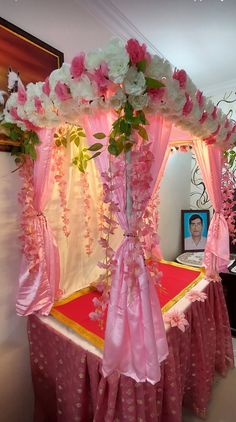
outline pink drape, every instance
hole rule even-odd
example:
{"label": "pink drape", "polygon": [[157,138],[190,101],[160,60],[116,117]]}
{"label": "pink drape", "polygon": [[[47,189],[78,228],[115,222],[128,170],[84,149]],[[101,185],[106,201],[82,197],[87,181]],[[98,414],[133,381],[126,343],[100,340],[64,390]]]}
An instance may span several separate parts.
{"label": "pink drape", "polygon": [[39,252],[38,268],[36,272],[29,270],[32,266],[23,254],[19,279],[19,288],[16,307],[18,315],[28,315],[37,311],[41,314],[45,315],[49,314],[51,308],[59,292],[60,271],[59,254],[55,240],[45,217],[44,212],[50,194],[51,182],[51,153],[52,155],[51,141],[53,134],[53,129],[38,129],[38,135],[41,142],[37,149],[37,159],[34,164],[33,173],[33,181],[34,197],[33,206],[36,212],[28,218],[33,218],[32,224],[34,228],[33,233],[26,233],[25,236],[34,236],[35,249]]}
{"label": "pink drape", "polygon": [[[172,123],[164,120],[163,116],[159,115],[151,115],[146,117],[150,123],[147,127],[148,138],[151,143],[151,152],[153,153],[155,165],[152,168],[152,175],[154,184],[153,189],[152,199],[158,190],[160,186],[161,180],[163,176],[168,158],[170,153],[170,149],[168,146],[170,135],[172,132]],[[145,240],[146,244],[152,252],[152,256],[162,259],[163,257],[159,241],[158,233],[156,233],[155,245],[153,242],[153,238],[149,235],[147,235]]]}
{"label": "pink drape", "polygon": [[214,145],[207,145],[203,142],[199,141],[194,141],[193,145],[205,185],[215,212],[210,222],[204,256],[204,262],[208,273],[226,271],[229,260],[229,235],[228,226],[222,211],[223,200],[222,199],[221,185],[222,173],[222,150]]}
{"label": "pink drape", "polygon": [[[166,358],[168,351],[165,332],[159,303],[154,286],[146,269],[141,246],[135,232],[135,227],[138,217],[144,212],[147,201],[144,205],[144,209],[129,213],[127,203],[127,172],[122,181],[114,192],[115,198],[119,205],[121,211],[117,213],[117,218],[124,232],[124,240],[116,252],[114,258],[117,263],[112,279],[112,283],[106,328],[105,345],[103,360],[103,374],[106,376],[117,370],[121,373],[131,377],[139,382],[148,381],[154,384],[160,380],[160,363]],[[168,142],[171,125],[165,125],[162,117],[154,117],[149,119],[150,123],[148,130],[153,152],[158,159],[157,163],[153,161],[151,172],[153,178],[149,186],[148,199],[151,197],[163,160],[165,147]],[[100,132],[109,133],[111,126],[111,115],[105,113],[86,117],[83,123],[89,144],[94,143],[93,133]],[[139,269],[135,282],[135,288],[130,289],[127,282],[128,262],[134,263]],[[108,170],[108,157],[105,150],[98,160],[98,166],[100,171]],[[162,155],[162,159],[158,154],[158,150]],[[132,168],[132,153],[131,155],[131,168]],[[126,161],[126,168],[130,165]]]}

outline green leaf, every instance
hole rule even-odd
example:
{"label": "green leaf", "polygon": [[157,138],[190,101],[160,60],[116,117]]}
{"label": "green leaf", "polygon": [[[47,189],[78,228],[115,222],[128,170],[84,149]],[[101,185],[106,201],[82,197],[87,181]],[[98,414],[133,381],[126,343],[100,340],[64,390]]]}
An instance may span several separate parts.
{"label": "green leaf", "polygon": [[130,136],[131,132],[131,127],[130,123],[129,123],[124,119],[122,119],[120,123],[120,132],[125,134],[126,136]]}
{"label": "green leaf", "polygon": [[144,59],[140,61],[136,64],[136,66],[138,70],[138,71],[145,72],[146,67],[147,63],[148,62]]}
{"label": "green leaf", "polygon": [[85,133],[83,132],[78,132],[78,135],[81,137],[86,137]]}
{"label": "green leaf", "polygon": [[133,108],[131,104],[127,101],[125,104],[124,108],[125,116],[126,120],[128,121],[132,120],[133,116]]}
{"label": "green leaf", "polygon": [[146,80],[146,84],[147,88],[160,88],[166,86],[163,83],[155,79],[148,77],[146,77],[145,80]]}
{"label": "green leaf", "polygon": [[124,152],[126,152],[130,151],[133,145],[133,143],[128,142],[124,144]]}
{"label": "green leaf", "polygon": [[111,155],[117,156],[119,155],[119,151],[115,143],[113,143],[108,146],[108,150]]}
{"label": "green leaf", "polygon": [[93,136],[97,139],[103,139],[107,136],[103,133],[100,132],[98,133],[93,134]]}
{"label": "green leaf", "polygon": [[93,159],[94,158],[95,158],[101,154],[101,150],[100,152],[97,152],[90,157],[89,160]]}
{"label": "green leaf", "polygon": [[100,150],[103,146],[104,145],[100,143],[96,143],[92,145],[87,149],[90,151],[96,151]]}
{"label": "green leaf", "polygon": [[140,126],[138,130],[139,135],[144,139],[142,140],[146,140],[144,141],[148,140],[148,136],[147,132],[145,128]]}
{"label": "green leaf", "polygon": [[78,148],[80,144],[80,138],[78,137],[77,136],[74,140],[74,143]]}
{"label": "green leaf", "polygon": [[58,139],[56,139],[55,142],[56,146],[60,147],[61,145],[61,141]]}

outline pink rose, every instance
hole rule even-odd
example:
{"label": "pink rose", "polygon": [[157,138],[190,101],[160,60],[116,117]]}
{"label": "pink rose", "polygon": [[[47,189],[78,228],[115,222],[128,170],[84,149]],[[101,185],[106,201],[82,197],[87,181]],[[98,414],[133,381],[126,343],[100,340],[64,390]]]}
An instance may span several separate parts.
{"label": "pink rose", "polygon": [[42,88],[43,93],[48,96],[50,95],[50,89],[49,78],[46,78]]}
{"label": "pink rose", "polygon": [[207,298],[207,297],[206,293],[195,290],[193,290],[189,291],[186,295],[186,298],[192,302],[199,301],[204,302]]}
{"label": "pink rose", "polygon": [[184,69],[179,70],[175,69],[174,73],[173,74],[173,79],[178,80],[180,88],[183,88],[183,90],[186,86],[187,79],[187,75]]}
{"label": "pink rose", "polygon": [[150,57],[149,53],[147,53],[145,44],[140,45],[138,41],[135,39],[132,39],[128,40],[126,45],[126,49],[129,55],[131,63],[134,65],[141,61],[145,59],[149,62],[150,61]]}
{"label": "pink rose", "polygon": [[213,111],[211,115],[214,121],[217,117],[217,113],[218,111],[217,106],[215,106]]}
{"label": "pink rose", "polygon": [[72,61],[70,71],[73,78],[78,79],[79,79],[84,72],[85,70],[85,55],[84,53],[80,53],[78,56],[74,57],[74,58]]}
{"label": "pink rose", "polygon": [[184,116],[186,116],[191,112],[193,107],[193,103],[189,95],[187,93],[185,94],[186,98],[186,103],[184,105],[182,112]]}
{"label": "pink rose", "polygon": [[69,88],[67,85],[59,81],[58,81],[55,87],[55,92],[60,100],[63,101],[65,101],[71,98],[71,96]]}
{"label": "pink rose", "polygon": [[18,93],[18,102],[20,105],[24,105],[27,99],[27,97],[25,89],[23,86],[23,85],[19,87],[18,90],[17,95]]}
{"label": "pink rose", "polygon": [[204,111],[200,119],[199,118],[199,123],[203,124],[206,120],[208,117],[208,113],[205,111]]}
{"label": "pink rose", "polygon": [[186,328],[189,324],[185,317],[184,313],[177,310],[172,310],[174,311],[170,311],[167,313],[165,313],[163,318],[164,320],[164,322],[169,323],[171,327],[178,327],[183,333],[185,330],[185,326]]}
{"label": "pink rose", "polygon": [[199,106],[201,109],[204,103],[204,98],[203,93],[199,90],[197,90],[196,94],[196,98]]}
{"label": "pink rose", "polygon": [[37,112],[37,113],[42,114],[43,114],[44,110],[42,106],[42,103],[39,97],[36,96],[34,99],[35,108]]}
{"label": "pink rose", "polygon": [[157,102],[162,100],[165,94],[165,88],[151,88],[149,89],[148,90],[148,94],[152,101],[157,101]]}

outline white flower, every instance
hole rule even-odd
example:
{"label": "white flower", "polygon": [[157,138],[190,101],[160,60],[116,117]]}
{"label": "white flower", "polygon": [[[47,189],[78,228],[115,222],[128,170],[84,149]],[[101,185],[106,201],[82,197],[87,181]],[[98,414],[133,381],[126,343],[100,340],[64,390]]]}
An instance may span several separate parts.
{"label": "white flower", "polygon": [[107,46],[104,51],[104,59],[108,66],[108,75],[111,80],[116,83],[122,83],[127,72],[129,68],[129,56],[122,42],[118,39],[113,39]]}
{"label": "white flower", "polygon": [[213,102],[210,100],[208,100],[205,105],[205,109],[208,114],[208,115],[212,114],[213,111],[215,106]]}
{"label": "white flower", "polygon": [[98,49],[88,53],[85,60],[85,68],[90,71],[99,68],[99,67],[104,59],[104,51],[100,50],[102,49]]}
{"label": "white flower", "polygon": [[179,88],[179,82],[175,80],[171,80],[166,82],[166,87],[168,91],[167,95],[168,99],[167,103],[170,108],[172,112],[179,114],[177,115],[182,115],[182,110],[184,105],[186,101],[186,99],[184,91]]}
{"label": "white flower", "polygon": [[49,83],[51,91],[53,91],[54,90],[57,83],[58,82],[64,83],[68,85],[70,84],[72,79],[70,71],[70,65],[66,63],[63,63],[62,67],[59,69],[54,70],[50,75],[49,78]]}
{"label": "white flower", "polygon": [[213,118],[208,118],[205,122],[205,126],[207,130],[209,130],[210,133],[214,133],[216,130],[218,126],[218,121],[216,120],[211,119]]}
{"label": "white flower", "polygon": [[129,102],[135,110],[141,110],[148,106],[148,95],[146,92],[145,94],[136,96],[132,95],[129,96],[128,99]]}
{"label": "white flower", "polygon": [[122,89],[119,87],[116,92],[110,99],[110,103],[111,107],[112,107],[117,110],[118,109],[124,105],[126,101],[126,96]]}
{"label": "white flower", "polygon": [[125,77],[124,82],[124,89],[127,94],[134,95],[139,95],[143,93],[144,92],[146,87],[146,83],[145,78],[143,73],[138,71],[134,66],[130,67]]}
{"label": "white flower", "polygon": [[191,96],[189,97],[194,97],[197,90],[197,87],[196,86],[189,77],[187,77],[186,86],[185,91],[186,89],[186,92]]}
{"label": "white flower", "polygon": [[93,100],[96,96],[97,95],[96,88],[95,84],[91,82],[91,81],[87,75],[83,75],[80,79],[79,81],[73,80],[71,81],[70,86],[70,90],[73,98],[76,99],[84,98],[88,100]]}
{"label": "white flower", "polygon": [[163,77],[167,78],[171,78],[172,76],[172,69],[170,63],[166,60],[161,58],[156,55],[155,54],[152,58],[151,63],[148,63],[148,64],[145,71],[146,76],[159,80]]}

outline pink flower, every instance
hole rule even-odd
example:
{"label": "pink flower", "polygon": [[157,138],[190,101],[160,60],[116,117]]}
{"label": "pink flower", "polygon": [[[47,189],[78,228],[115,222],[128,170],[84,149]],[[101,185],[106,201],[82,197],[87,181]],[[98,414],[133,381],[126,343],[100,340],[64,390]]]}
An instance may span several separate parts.
{"label": "pink flower", "polygon": [[179,148],[181,152],[188,152],[189,147],[187,146],[189,145],[180,145],[180,148]]}
{"label": "pink flower", "polygon": [[215,143],[216,141],[216,140],[215,136],[211,135],[209,137],[203,138],[203,140],[207,145],[211,145]]}
{"label": "pink flower", "polygon": [[108,68],[107,63],[103,62],[102,62],[99,68],[94,71],[93,73],[89,73],[88,75],[92,81],[95,81],[101,94],[105,94],[106,91],[109,83],[108,72]]}
{"label": "pink flower", "polygon": [[85,70],[85,55],[84,53],[80,53],[78,56],[74,57],[74,58],[72,61],[70,71],[73,78],[78,79],[79,79],[84,72]]}
{"label": "pink flower", "polygon": [[204,98],[203,93],[199,90],[197,90],[196,94],[196,98],[199,106],[201,109],[204,103]]}
{"label": "pink flower", "polygon": [[203,124],[208,117],[208,113],[205,111],[204,111],[200,119],[199,118],[199,123]]}
{"label": "pink flower", "polygon": [[177,327],[183,332],[185,332],[185,326],[186,328],[189,324],[185,317],[184,313],[177,310],[172,310],[174,311],[169,311],[168,313],[164,314],[164,322],[169,323],[171,327]]}
{"label": "pink flower", "polygon": [[141,61],[146,59],[149,63],[150,59],[150,57],[149,53],[147,53],[145,44],[140,45],[138,41],[135,39],[132,39],[128,40],[126,45],[126,49],[129,55],[131,63],[134,65]]}
{"label": "pink flower", "polygon": [[20,119],[17,112],[17,107],[11,107],[10,112],[11,116],[16,120],[20,120]]}
{"label": "pink flower", "polygon": [[214,121],[217,117],[217,113],[218,111],[217,106],[215,106],[213,111],[211,115]]}
{"label": "pink flower", "polygon": [[178,80],[179,84],[179,87],[185,89],[187,80],[187,75],[184,69],[179,70],[175,69],[174,73],[173,74],[173,79]]}
{"label": "pink flower", "polygon": [[206,274],[206,277],[204,277],[208,280],[206,281],[213,282],[221,282],[222,279],[221,278],[218,273],[214,272]]}
{"label": "pink flower", "polygon": [[186,103],[184,105],[182,112],[184,116],[186,116],[191,112],[193,107],[193,103],[188,93],[185,94],[186,98]]}
{"label": "pink flower", "polygon": [[207,297],[206,293],[195,290],[192,290],[188,292],[185,297],[192,302],[199,301],[204,302],[207,298]]}
{"label": "pink flower", "polygon": [[37,113],[42,114],[44,113],[44,110],[42,106],[42,103],[39,97],[36,96],[34,99],[35,108],[37,112]]}
{"label": "pink flower", "polygon": [[27,99],[27,95],[25,89],[23,85],[21,85],[18,89],[18,93],[17,91],[18,97],[18,101],[20,105],[24,105]]}
{"label": "pink flower", "polygon": [[43,93],[48,96],[50,95],[50,88],[49,79],[48,76],[45,80],[45,81],[42,88]]}
{"label": "pink flower", "polygon": [[67,85],[59,81],[58,81],[55,87],[55,92],[60,100],[63,101],[65,101],[71,98],[71,96],[69,88]]}
{"label": "pink flower", "polygon": [[148,94],[152,101],[161,101],[163,99],[165,92],[165,88],[152,88],[148,89]]}

